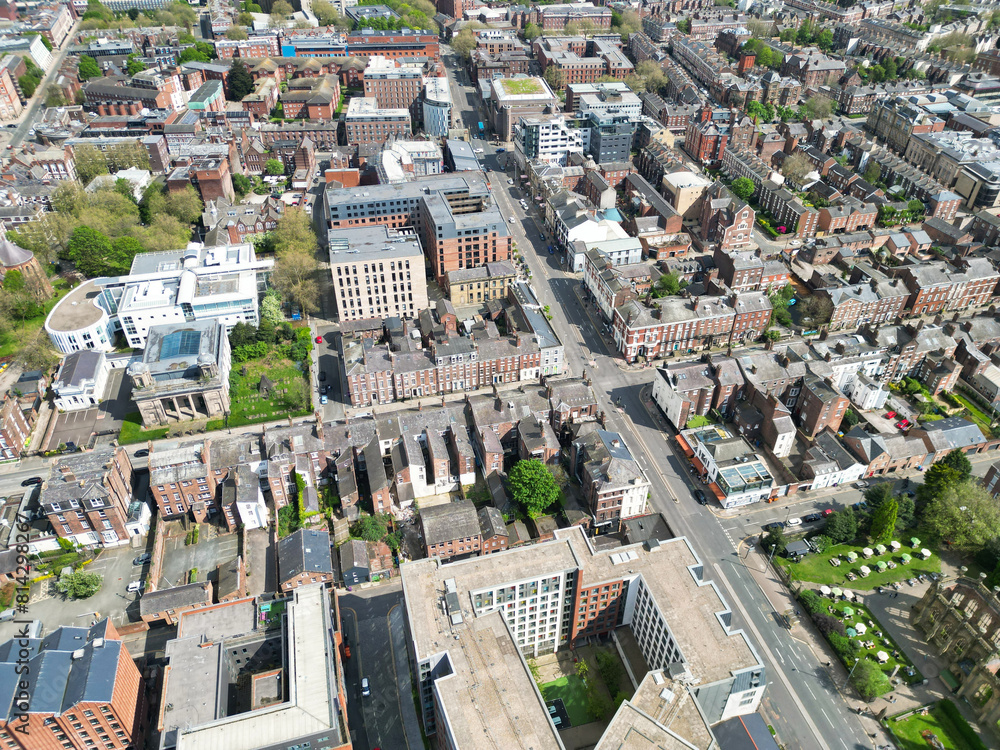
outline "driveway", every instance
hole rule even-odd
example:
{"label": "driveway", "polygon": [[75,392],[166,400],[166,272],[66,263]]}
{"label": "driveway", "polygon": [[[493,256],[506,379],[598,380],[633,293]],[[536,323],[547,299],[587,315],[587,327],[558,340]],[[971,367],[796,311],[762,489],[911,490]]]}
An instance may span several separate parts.
{"label": "driveway", "polygon": [[[418,750],[423,747],[419,721],[412,698],[414,683],[411,677],[406,646],[406,627],[401,585],[398,581],[391,584],[341,596],[340,603],[346,641],[352,651],[352,658],[345,661],[345,690],[348,702],[348,720],[355,746]],[[361,696],[361,679],[369,678],[371,696]]]}
{"label": "driveway", "polygon": [[185,534],[170,536],[165,540],[162,570],[160,580],[156,582],[157,591],[187,583],[189,571],[194,568],[198,569],[197,580],[206,581],[210,575],[214,577],[217,566],[232,559],[238,554],[238,538],[234,533],[213,537],[208,528],[209,524],[201,524],[199,540],[196,544],[185,545]]}

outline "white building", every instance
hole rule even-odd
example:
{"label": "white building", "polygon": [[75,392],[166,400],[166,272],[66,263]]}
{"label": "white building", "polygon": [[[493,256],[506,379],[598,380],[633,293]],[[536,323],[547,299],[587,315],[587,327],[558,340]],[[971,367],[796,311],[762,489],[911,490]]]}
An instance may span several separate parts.
{"label": "white building", "polygon": [[850,388],[844,390],[845,395],[849,396],[853,404],[860,410],[865,411],[883,409],[889,394],[888,388],[883,384],[861,373],[855,379]]}
{"label": "white building", "polygon": [[70,411],[86,409],[99,404],[102,400],[109,370],[103,350],[84,349],[69,354],[61,363],[52,387],[55,396],[53,405],[60,411]]}
{"label": "white building", "polygon": [[857,481],[864,476],[867,466],[858,462],[853,455],[843,446],[831,432],[825,430],[816,436],[812,446],[806,451],[802,466],[802,478],[806,481],[812,478],[811,489],[820,489]]}
{"label": "white building", "polygon": [[756,453],[744,437],[733,436],[722,426],[711,426],[682,431],[682,435],[704,469],[704,474],[713,492],[724,509],[746,505],[765,500],[769,497],[775,482],[762,458]]}
{"label": "white building", "polygon": [[535,161],[550,165],[567,166],[569,154],[582,154],[587,145],[584,141],[583,131],[568,125],[565,116],[547,116],[539,118],[523,118],[515,125],[514,138],[515,158],[522,167],[530,161]]}
{"label": "white building", "polygon": [[380,184],[388,184],[405,182],[417,177],[431,176],[443,173],[443,157],[440,145],[432,140],[422,141],[391,139],[377,156],[376,170],[378,174]]}
{"label": "white building", "polygon": [[258,324],[258,295],[263,289],[262,275],[273,266],[273,260],[257,260],[252,244],[243,244],[208,248],[193,242],[187,249],[157,253],[142,253],[135,256],[129,276],[97,278],[75,290],[56,305],[46,321],[46,329],[56,348],[65,353],[87,348],[111,351],[114,347],[114,331],[122,329],[130,347],[144,349],[150,326],[205,320],[220,320],[230,329],[238,322]]}
{"label": "white building", "polygon": [[429,135],[439,137],[446,137],[451,126],[453,102],[448,77],[424,77],[423,115],[423,130]]}
{"label": "white building", "polygon": [[585,118],[592,112],[599,120],[607,117],[627,117],[633,121],[640,119],[642,115],[642,102],[636,94],[626,87],[619,90],[605,84],[593,84],[598,90],[592,93],[582,93],[576,100],[577,116]]}
{"label": "white building", "polygon": [[[417,665],[422,715],[426,734],[439,734],[438,744],[459,748],[479,747],[485,735],[500,748],[559,748],[563,746],[542,697],[531,678],[525,658],[583,644],[595,637],[607,637],[618,625],[629,627],[650,670],[657,675],[660,692],[671,692],[669,702],[694,701],[685,714],[693,719],[673,723],[670,746],[703,747],[711,724],[757,710],[766,686],[765,668],[748,637],[727,624],[732,612],[684,537],[596,551],[581,528],[559,529],[550,541],[450,563],[427,559],[403,564],[401,574],[413,656]],[[484,711],[478,696],[490,695],[490,711]],[[671,680],[658,672],[670,666]],[[606,737],[615,747],[622,741]]]}
{"label": "white building", "polygon": [[982,396],[990,403],[994,405],[1000,405],[1000,368],[994,365],[990,364],[980,373],[975,373],[972,377],[967,380],[974,390]]}

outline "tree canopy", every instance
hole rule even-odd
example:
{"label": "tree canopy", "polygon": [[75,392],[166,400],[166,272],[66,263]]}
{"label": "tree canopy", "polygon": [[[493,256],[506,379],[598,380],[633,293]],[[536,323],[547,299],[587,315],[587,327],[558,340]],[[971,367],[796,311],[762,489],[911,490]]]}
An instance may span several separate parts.
{"label": "tree canopy", "polygon": [[252,77],[245,65],[241,60],[238,59],[233,62],[227,79],[229,90],[229,99],[232,101],[240,101],[254,90],[254,82]]}
{"label": "tree canopy", "polygon": [[843,543],[851,541],[857,537],[858,531],[858,525],[857,518],[854,512],[851,508],[845,508],[828,516],[824,530],[824,534],[835,544]]}
{"label": "tree canopy", "polygon": [[78,74],[80,79],[84,81],[94,78],[98,78],[102,76],[101,70],[95,58],[85,54],[82,54],[78,66]]}
{"label": "tree canopy", "polygon": [[922,519],[924,528],[936,537],[946,541],[959,550],[967,552],[976,552],[988,542],[1000,536],[1000,504],[980,485],[966,481],[947,484],[937,496],[930,500],[924,509]]}
{"label": "tree canopy", "polygon": [[56,584],[57,590],[69,597],[75,599],[86,599],[97,593],[102,587],[103,579],[101,575],[80,570],[71,573],[63,574]]}
{"label": "tree canopy", "polygon": [[562,492],[549,468],[538,459],[525,459],[514,465],[509,474],[509,485],[512,498],[530,518],[535,518],[544,514],[546,510],[561,500]]}
{"label": "tree canopy", "polygon": [[731,183],[730,188],[735,195],[741,200],[745,202],[752,196],[756,189],[753,181],[746,177],[738,177]]}

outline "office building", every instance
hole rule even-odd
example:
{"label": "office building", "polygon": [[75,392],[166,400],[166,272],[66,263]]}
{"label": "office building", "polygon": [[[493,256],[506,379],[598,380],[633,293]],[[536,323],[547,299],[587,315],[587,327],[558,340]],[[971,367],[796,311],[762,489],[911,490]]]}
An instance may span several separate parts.
{"label": "office building", "polygon": [[435,137],[443,137],[447,135],[452,123],[452,117],[453,101],[448,77],[425,77],[422,103],[423,129],[426,134]]}
{"label": "office building", "polygon": [[383,144],[391,138],[405,138],[411,135],[411,117],[409,108],[394,108],[382,107],[377,99],[370,97],[354,97],[350,99],[345,117],[346,136],[348,144]]}
{"label": "office building", "polygon": [[694,467],[707,482],[710,491],[724,509],[755,503],[769,498],[775,483],[766,464],[744,437],[732,435],[724,426],[711,426],[683,431],[678,438],[682,450],[691,457]]}
{"label": "office building", "polygon": [[515,126],[522,117],[537,117],[558,112],[560,108],[556,97],[545,81],[539,77],[518,76],[508,79],[495,79],[479,84],[486,89],[487,109],[491,127],[502,141],[511,141]]}
{"label": "office building", "polygon": [[[396,61],[382,56],[370,57],[363,76],[365,98],[373,98],[377,100],[380,108],[387,109],[407,109],[413,117],[418,114],[417,103],[423,88],[423,79],[421,69],[417,67],[397,67]],[[447,79],[444,80],[447,88]]]}

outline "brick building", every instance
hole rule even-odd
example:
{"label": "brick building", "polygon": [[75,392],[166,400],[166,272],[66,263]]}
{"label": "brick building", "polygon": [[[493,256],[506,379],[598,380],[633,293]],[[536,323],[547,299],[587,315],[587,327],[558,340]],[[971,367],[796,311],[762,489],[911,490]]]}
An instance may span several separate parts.
{"label": "brick building", "polygon": [[718,248],[726,252],[748,246],[751,242],[752,230],[755,219],[755,212],[749,205],[740,200],[728,190],[722,182],[716,181],[705,193],[702,199],[701,224],[701,240],[714,243]]}
{"label": "brick building", "polygon": [[440,559],[444,561],[456,558],[460,559],[480,554],[482,549],[482,534],[476,509],[469,499],[421,509],[420,518],[424,536],[424,543],[427,557]]}
{"label": "brick building", "polygon": [[714,166],[721,163],[725,149],[741,149],[749,151],[754,148],[756,132],[752,119],[734,109],[715,109],[705,106],[698,113],[696,117],[689,122],[686,133],[684,148],[698,163],[708,166]]}
{"label": "brick building", "polygon": [[842,394],[825,380],[817,376],[809,374],[803,379],[802,395],[794,410],[801,430],[808,437],[813,438],[827,427],[835,433],[839,430],[843,415],[850,403],[849,399]]}
{"label": "brick building", "polygon": [[20,458],[30,434],[31,426],[21,407],[17,398],[13,397],[11,393],[5,393],[0,404],[0,459],[9,460]]}
{"label": "brick building", "polygon": [[329,532],[315,529],[300,529],[279,541],[277,547],[279,588],[284,594],[299,587],[317,583],[332,585],[334,578],[334,571]]}

